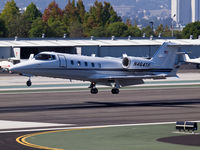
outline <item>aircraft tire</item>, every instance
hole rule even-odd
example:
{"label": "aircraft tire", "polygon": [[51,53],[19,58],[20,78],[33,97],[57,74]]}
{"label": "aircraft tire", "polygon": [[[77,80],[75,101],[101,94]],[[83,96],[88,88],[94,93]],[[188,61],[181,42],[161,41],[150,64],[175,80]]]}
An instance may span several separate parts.
{"label": "aircraft tire", "polygon": [[29,88],[32,84],[32,83],[29,79],[26,83],[26,84]]}
{"label": "aircraft tire", "polygon": [[197,69],[200,69],[200,65],[198,63],[196,66]]}
{"label": "aircraft tire", "polygon": [[98,89],[96,88],[91,88],[91,94],[97,94],[98,93]]}
{"label": "aircraft tire", "polygon": [[119,94],[119,89],[118,88],[114,88],[111,90],[112,94]]}

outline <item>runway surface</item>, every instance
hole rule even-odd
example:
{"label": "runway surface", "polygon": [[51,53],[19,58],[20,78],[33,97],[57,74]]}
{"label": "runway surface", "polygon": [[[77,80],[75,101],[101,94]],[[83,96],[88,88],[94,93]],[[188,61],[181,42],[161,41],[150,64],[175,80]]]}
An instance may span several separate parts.
{"label": "runway surface", "polygon": [[26,147],[21,145],[16,142],[16,138],[22,135],[42,130],[57,128],[104,125],[134,124],[141,123],[168,122],[172,122],[180,120],[185,120],[189,121],[196,120],[200,120],[200,73],[194,74],[180,74],[181,78],[163,81],[154,81],[148,80],[145,85],[130,88],[122,89],[118,95],[114,95],[110,93],[110,89],[100,88],[98,95],[91,95],[88,88],[86,88],[88,83],[84,83],[76,82],[66,87],[65,84],[65,80],[58,80],[56,79],[50,80],[46,78],[33,79],[35,87],[29,88],[25,87],[24,84],[27,78],[13,76],[7,77],[3,75],[0,79],[1,84],[0,88],[0,146],[5,148],[7,150],[32,150],[32,148]]}
{"label": "runway surface", "polygon": [[[119,124],[147,123],[154,122],[161,122],[183,120],[199,120],[200,108],[200,87],[192,87],[188,88],[150,89],[124,90],[118,95],[113,95],[108,91],[101,91],[96,95],[92,95],[88,92],[83,91],[71,92],[39,93],[1,94],[0,109],[0,120],[20,121],[27,122],[36,122],[60,124],[66,125],[79,126],[104,125]],[[7,149],[18,149],[31,149],[20,145],[15,142],[15,138],[25,133],[5,133],[0,135],[1,140],[0,145],[1,146],[7,147]],[[1,129],[0,131],[6,131],[15,130],[17,129]],[[12,142],[13,146],[10,145]]]}

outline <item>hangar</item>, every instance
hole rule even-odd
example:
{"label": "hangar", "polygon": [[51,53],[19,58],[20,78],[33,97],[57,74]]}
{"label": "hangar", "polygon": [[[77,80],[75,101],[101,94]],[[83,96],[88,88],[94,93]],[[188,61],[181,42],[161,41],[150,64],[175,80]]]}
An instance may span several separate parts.
{"label": "hangar", "polygon": [[21,39],[17,38],[13,39],[0,39],[0,58],[5,59],[11,57],[15,57],[21,59],[27,59],[31,53],[36,54],[42,51],[53,51],[57,52],[66,53],[86,55],[90,55],[94,54],[97,56],[102,57],[106,56],[121,57],[125,53],[131,56],[148,57],[152,57],[158,48],[162,43],[166,41],[170,41],[175,43],[180,46],[180,51],[187,51],[191,52],[190,57],[200,57],[200,39],[141,39],[121,38],[118,39],[114,37],[110,39],[94,39],[92,36],[91,39],[64,39],[66,38],[58,39],[50,39],[46,38],[36,39]]}

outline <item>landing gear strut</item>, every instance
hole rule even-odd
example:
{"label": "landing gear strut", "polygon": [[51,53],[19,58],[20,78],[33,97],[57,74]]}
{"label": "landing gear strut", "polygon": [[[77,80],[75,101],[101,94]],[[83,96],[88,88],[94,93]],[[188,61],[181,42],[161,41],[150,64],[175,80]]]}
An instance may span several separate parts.
{"label": "landing gear strut", "polygon": [[29,88],[32,84],[30,77],[29,79],[26,83],[26,84]]}
{"label": "landing gear strut", "polygon": [[120,85],[116,83],[114,84],[114,88],[111,90],[112,94],[119,94],[119,91]]}
{"label": "landing gear strut", "polygon": [[97,94],[98,93],[98,89],[96,87],[96,83],[92,82],[91,81],[91,85],[88,87],[91,88],[91,92],[90,90],[91,94]]}

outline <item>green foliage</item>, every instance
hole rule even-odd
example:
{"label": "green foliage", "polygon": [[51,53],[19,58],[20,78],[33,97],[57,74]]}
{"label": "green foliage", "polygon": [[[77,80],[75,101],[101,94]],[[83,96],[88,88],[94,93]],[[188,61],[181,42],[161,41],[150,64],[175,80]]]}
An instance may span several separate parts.
{"label": "green foliage", "polygon": [[50,17],[48,21],[49,32],[50,31],[52,31],[47,34],[49,38],[50,37],[63,37],[64,34],[67,34],[68,36],[68,31],[67,27],[63,22],[58,19],[56,20]]}
{"label": "green foliage", "polygon": [[5,26],[7,30],[6,36],[11,37],[13,36],[10,36],[14,34],[12,32],[16,29],[13,29],[14,25],[13,27],[13,21],[20,16],[19,9],[16,5],[15,1],[13,0],[9,1],[7,1],[1,14],[1,17],[5,23]]}
{"label": "green foliage", "polygon": [[125,36],[126,35],[127,36],[137,37],[141,37],[142,35],[142,33],[140,29],[136,26],[129,25],[128,28],[128,30],[124,32],[126,32]]}
{"label": "green foliage", "polygon": [[145,33],[146,37],[151,37],[149,36],[153,35],[152,28],[149,26],[146,27],[142,29],[142,33]]}
{"label": "green foliage", "polygon": [[101,26],[102,27],[94,27],[90,32],[90,36],[101,37],[106,37],[106,32],[105,28]]}
{"label": "green foliage", "polygon": [[[68,2],[63,10],[59,7],[55,0],[52,1],[45,10],[43,14],[39,11],[34,3],[29,4],[25,12],[21,14],[14,0],[8,0],[6,3],[2,12],[0,15],[0,37],[12,37],[16,36],[21,37],[41,37],[43,33],[48,37],[61,37],[65,34],[70,37],[86,37],[90,36],[101,37],[111,36],[122,37],[128,36],[137,37],[141,37],[144,32],[148,38],[151,35],[157,36],[161,33],[161,37],[171,37],[171,31],[168,26],[164,27],[161,23],[156,29],[154,33],[149,25],[141,30],[137,26],[136,20],[134,26],[129,18],[124,24],[122,21],[121,17],[117,15],[117,14],[109,2],[100,2],[97,0],[94,3],[90,8],[88,12],[86,11],[82,0],[68,0]],[[183,32],[179,31],[174,31],[174,36],[178,38],[189,38],[190,35],[193,35],[196,39],[200,33],[200,22],[199,22],[189,24],[184,28]]]}
{"label": "green foliage", "polygon": [[108,36],[110,36],[123,37],[127,36],[126,30],[127,31],[128,30],[128,26],[122,22],[116,22],[111,24],[110,24],[107,29]]}
{"label": "green foliage", "polygon": [[20,14],[19,11],[19,9],[16,5],[15,1],[13,0],[9,1],[6,2],[8,3],[6,3],[3,10],[1,14],[1,18],[6,22],[6,25],[11,22],[9,21],[11,20]]}
{"label": "green foliage", "polygon": [[75,38],[79,37],[83,37],[83,28],[81,23],[77,21],[76,21],[72,23],[69,28],[70,37]]}
{"label": "green foliage", "polygon": [[[81,17],[79,14],[80,12],[83,13],[83,10],[84,12],[83,8],[80,8],[81,7],[80,4],[81,5],[79,1],[79,5],[79,10],[77,7],[76,9],[75,2],[74,0],[71,2],[71,0],[68,0],[68,4],[65,6],[64,13],[64,17],[63,17],[65,24],[69,26],[75,22],[81,22],[80,19],[81,21],[80,17]],[[82,15],[83,18],[83,14],[80,14]]]}
{"label": "green foliage", "polygon": [[5,23],[2,18],[1,20],[0,18],[0,37],[5,37],[6,35],[6,30]]}
{"label": "green foliage", "polygon": [[16,37],[14,36],[23,37],[28,37],[28,32],[30,29],[30,25],[28,21],[29,20],[26,20],[24,16],[20,15],[22,16],[16,16],[18,17],[11,19],[13,20],[9,23],[8,27],[9,31],[8,33],[8,37]]}
{"label": "green foliage", "polygon": [[42,13],[39,11],[34,3],[31,3],[26,9],[23,15],[24,16],[26,16],[24,17],[32,23],[35,19],[37,19],[38,17],[42,17]]}
{"label": "green foliage", "polygon": [[32,24],[31,28],[29,32],[29,37],[42,37],[42,34],[48,35],[49,31],[49,27],[48,27],[47,23],[46,23],[41,19],[43,18],[37,18]]}
{"label": "green foliage", "polygon": [[195,23],[191,23],[187,25],[186,26],[183,30],[182,33],[182,37],[185,38],[189,38],[191,34],[192,36],[193,34],[193,38],[198,38],[198,37],[200,34],[200,22],[193,22]]}

